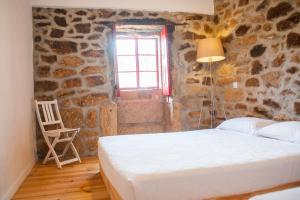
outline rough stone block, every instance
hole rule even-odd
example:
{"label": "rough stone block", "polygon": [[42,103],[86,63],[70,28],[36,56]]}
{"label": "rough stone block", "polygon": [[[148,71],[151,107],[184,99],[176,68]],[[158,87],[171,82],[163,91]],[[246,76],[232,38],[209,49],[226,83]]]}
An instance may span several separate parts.
{"label": "rough stone block", "polygon": [[255,78],[251,78],[247,80],[245,84],[246,87],[259,87],[260,85],[259,80]]}
{"label": "rough stone block", "polygon": [[88,66],[84,68],[79,72],[83,75],[89,75],[94,74],[103,73],[105,72],[105,68],[100,66]]}
{"label": "rough stone block", "polygon": [[87,57],[93,57],[97,58],[98,57],[103,57],[104,55],[104,51],[102,50],[86,50],[88,51],[83,51],[81,54],[82,56]]}
{"label": "rough stone block", "polygon": [[275,7],[272,7],[268,10],[267,15],[267,19],[270,20],[274,20],[272,19],[287,15],[289,12],[293,10],[293,7],[287,2],[282,2],[278,3]]}
{"label": "rough stone block", "polygon": [[53,73],[53,77],[58,78],[63,78],[71,76],[76,74],[77,73],[76,71],[71,69],[67,69],[59,68],[60,69],[56,69]]}
{"label": "rough stone block", "polygon": [[50,75],[50,67],[48,66],[40,66],[36,68],[36,72],[37,76],[41,77],[41,78],[45,77],[49,77]]}
{"label": "rough stone block", "polygon": [[265,50],[266,50],[266,46],[262,45],[264,44],[260,44],[255,46],[251,49],[250,54],[252,57],[258,57],[264,54]]}
{"label": "rough stone block", "polygon": [[98,127],[97,126],[97,121],[98,123],[97,118],[97,111],[95,110],[90,110],[87,115],[86,122],[87,127],[92,128]]}
{"label": "rough stone block", "polygon": [[73,99],[73,101],[76,105],[84,107],[87,106],[91,106],[98,105],[108,99],[108,94],[106,93],[93,93],[91,94],[90,94],[76,98]]}
{"label": "rough stone block", "polygon": [[263,102],[263,104],[272,108],[276,110],[280,110],[281,108],[280,104],[279,103],[274,101],[275,100],[269,99],[264,99]]}
{"label": "rough stone block", "polygon": [[242,36],[246,34],[251,27],[252,26],[245,25],[241,25],[241,27],[240,25],[236,31],[235,30],[236,36]]}
{"label": "rough stone block", "polygon": [[235,89],[229,88],[225,90],[224,99],[227,101],[240,101],[244,99],[244,93],[243,89]]}
{"label": "rough stone block", "polygon": [[53,18],[55,22],[58,26],[65,27],[68,25],[66,21],[66,19],[67,18],[63,17],[56,16]]}
{"label": "rough stone block", "polygon": [[64,35],[64,30],[53,28],[52,29],[50,35],[52,38],[62,38]]}
{"label": "rough stone block", "polygon": [[287,37],[287,45],[288,49],[293,48],[300,48],[300,34],[293,32],[292,32],[288,34]]}
{"label": "rough stone block", "polygon": [[75,67],[77,67],[84,64],[84,60],[81,58],[77,56],[66,56],[62,58],[59,63],[64,66]]}
{"label": "rough stone block", "polygon": [[142,123],[161,122],[163,119],[163,103],[157,100],[143,100],[139,101],[133,100],[132,101],[128,100],[129,101],[122,101],[118,103],[118,123]]}
{"label": "rough stone block", "polygon": [[71,78],[73,79],[68,79],[64,81],[63,86],[63,88],[69,88],[80,87],[82,85],[81,80],[80,78]]}
{"label": "rough stone block", "polygon": [[70,109],[60,109],[61,116],[64,123],[65,127],[72,128],[79,128],[83,126],[83,113],[81,109],[79,108],[72,108]]}
{"label": "rough stone block", "polygon": [[77,33],[81,33],[86,34],[91,32],[91,25],[90,23],[87,23],[83,24],[77,24],[73,27],[75,27]]}
{"label": "rough stone block", "polygon": [[49,45],[53,52],[54,52],[58,54],[66,54],[73,53],[77,52],[77,43],[72,41],[55,41],[45,40],[45,43]]}
{"label": "rough stone block", "polygon": [[56,62],[57,61],[57,57],[58,56],[54,55],[49,56],[41,55],[41,59],[44,63],[45,62],[49,64],[52,64]]}
{"label": "rough stone block", "polygon": [[35,88],[35,92],[44,92],[53,91],[57,89],[58,89],[58,83],[54,81],[35,81],[35,85],[34,83]]}
{"label": "rough stone block", "polygon": [[89,76],[85,78],[86,81],[88,86],[91,87],[102,85],[106,84],[104,83],[106,82],[104,77],[102,76]]}
{"label": "rough stone block", "polygon": [[269,72],[261,76],[261,77],[264,82],[264,83],[267,87],[271,86],[277,88],[278,88],[281,83],[281,81],[282,73],[278,71],[272,71],[274,72]]}

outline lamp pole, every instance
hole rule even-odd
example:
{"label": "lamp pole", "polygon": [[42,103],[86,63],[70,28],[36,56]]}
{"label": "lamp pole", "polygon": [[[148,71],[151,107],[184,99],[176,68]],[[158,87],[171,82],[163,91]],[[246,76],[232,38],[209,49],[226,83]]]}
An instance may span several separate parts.
{"label": "lamp pole", "polygon": [[[215,86],[213,74],[212,62],[212,58],[210,57],[209,57],[207,70],[209,71],[210,85],[211,89],[210,94],[210,127],[213,128],[214,128],[216,120],[215,117],[215,99],[214,92]],[[198,124],[198,128],[200,128],[202,118],[203,108],[203,103],[201,100],[202,106],[201,104],[200,110]],[[208,82],[208,79],[205,80],[205,86]]]}
{"label": "lamp pole", "polygon": [[[208,78],[206,78],[204,85],[207,85],[207,82],[209,78],[210,78],[210,94],[208,97],[210,96],[210,127],[214,128],[216,124],[216,113],[215,111],[216,107],[215,96],[215,90],[214,71],[212,66],[213,62],[215,62],[220,61],[225,59],[225,57],[221,41],[217,38],[206,38],[198,41],[197,54],[197,62],[207,63],[207,66],[206,71],[208,71],[210,77]],[[202,104],[200,108],[200,111],[198,124],[198,128],[200,128],[203,110],[203,99],[201,102]],[[224,105],[222,105],[225,118],[226,119],[226,115]],[[199,84],[201,87],[201,84],[199,80]]]}
{"label": "lamp pole", "polygon": [[208,64],[210,72],[210,77],[211,93],[210,91],[211,95],[211,114],[210,112],[211,120],[211,128],[213,128],[215,124],[215,103],[214,99],[215,101],[214,92],[214,81],[212,67],[212,59],[210,56]]}

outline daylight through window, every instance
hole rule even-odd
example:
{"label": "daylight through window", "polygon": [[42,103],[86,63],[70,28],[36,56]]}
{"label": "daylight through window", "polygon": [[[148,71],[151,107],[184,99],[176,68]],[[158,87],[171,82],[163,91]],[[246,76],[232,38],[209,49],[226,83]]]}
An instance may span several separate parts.
{"label": "daylight through window", "polygon": [[158,68],[158,38],[117,38],[116,41],[117,67],[118,65],[118,81],[120,89],[157,88],[159,87]]}

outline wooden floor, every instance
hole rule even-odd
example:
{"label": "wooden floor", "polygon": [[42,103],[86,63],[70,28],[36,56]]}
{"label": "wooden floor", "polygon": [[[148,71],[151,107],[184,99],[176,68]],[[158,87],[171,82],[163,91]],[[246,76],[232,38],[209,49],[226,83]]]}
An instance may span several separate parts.
{"label": "wooden floor", "polygon": [[[45,165],[40,164],[36,164],[13,198],[13,200],[85,200],[110,200],[109,195],[106,189],[102,178],[99,172],[99,165],[97,157],[82,158],[83,159],[81,164],[77,163],[66,165],[62,169],[58,169],[54,163]],[[223,198],[212,198],[215,200],[245,200],[252,196],[263,193],[277,191],[293,187],[300,186],[300,181],[298,182],[284,185],[269,189],[251,193]]]}
{"label": "wooden floor", "polygon": [[40,164],[36,164],[29,175],[21,186],[16,194],[14,195],[13,200],[83,200],[109,200],[109,196],[107,192],[99,172],[99,165],[97,157],[90,157],[88,158],[84,158],[82,164],[75,163],[63,166],[63,169],[58,169],[54,163],[45,165]]}

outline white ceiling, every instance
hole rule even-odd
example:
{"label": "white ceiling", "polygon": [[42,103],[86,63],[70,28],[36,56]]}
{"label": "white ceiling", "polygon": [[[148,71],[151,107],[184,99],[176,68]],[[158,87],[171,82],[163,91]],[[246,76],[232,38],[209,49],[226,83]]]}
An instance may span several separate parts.
{"label": "white ceiling", "polygon": [[82,8],[101,8],[124,9],[139,10],[154,11],[159,11],[182,12],[187,12],[192,13],[207,14],[211,15],[214,14],[214,0],[31,0],[32,6],[41,7],[59,7]]}

